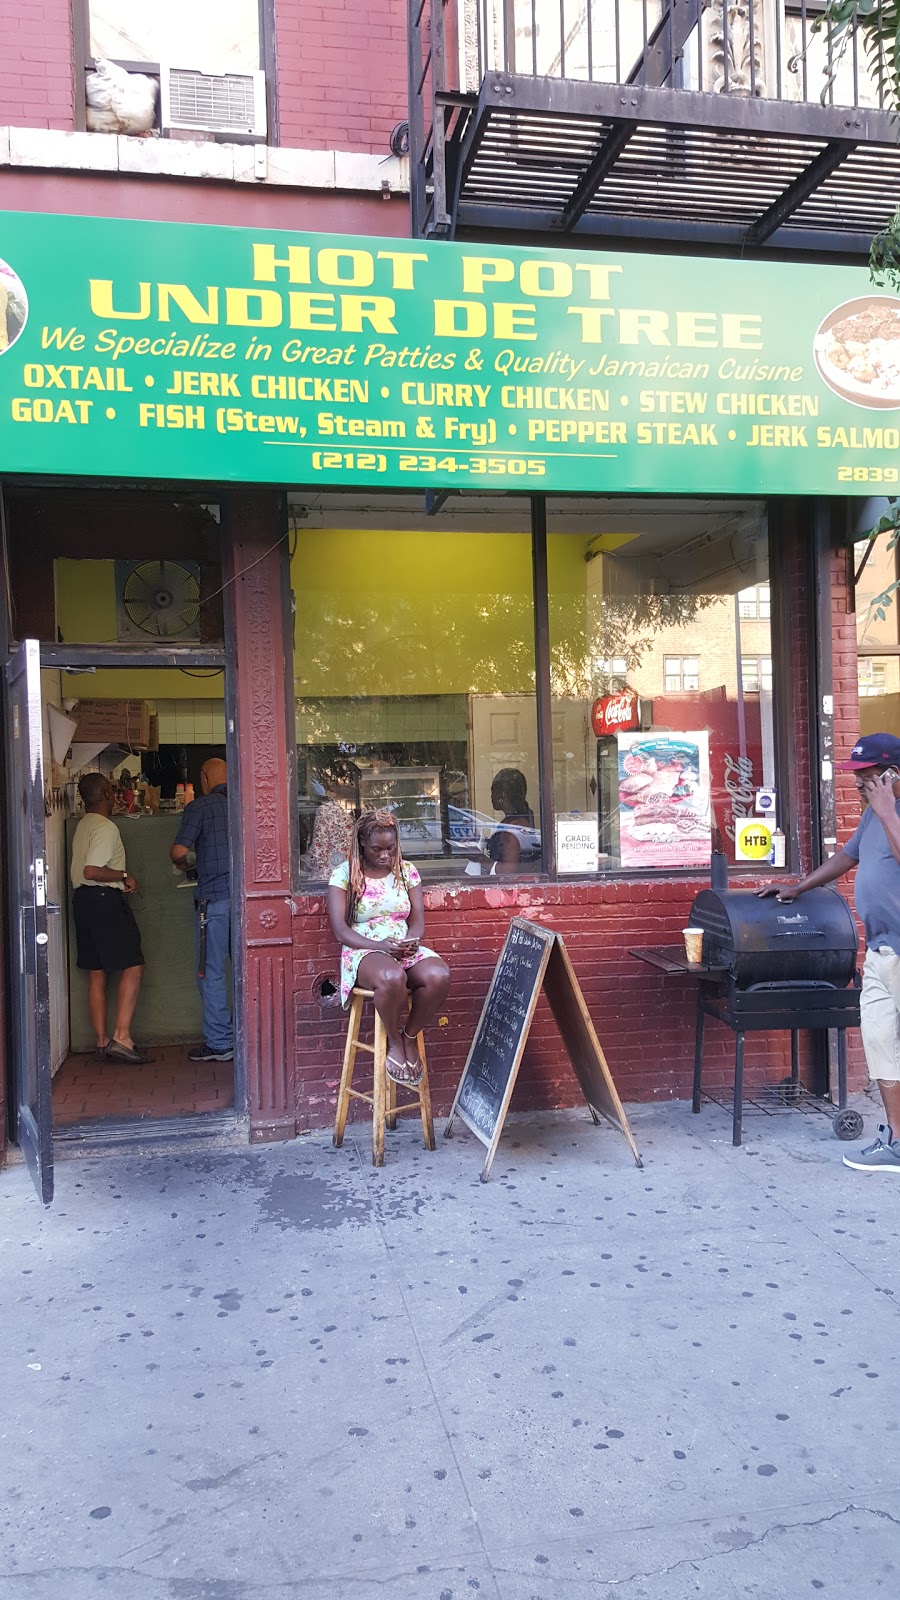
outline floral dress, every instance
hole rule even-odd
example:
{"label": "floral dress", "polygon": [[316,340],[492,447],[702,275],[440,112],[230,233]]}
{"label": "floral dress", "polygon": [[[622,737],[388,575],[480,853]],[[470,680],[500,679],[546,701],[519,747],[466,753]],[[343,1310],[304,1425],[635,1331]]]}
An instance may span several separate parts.
{"label": "floral dress", "polygon": [[[376,941],[406,938],[411,907],[407,886],[418,886],[422,881],[415,865],[404,863],[405,882],[391,873],[384,878],[365,880],[365,891],[355,911],[353,926],[368,938]],[[361,961],[372,952],[343,946],[341,958],[341,982],[340,991],[342,1006],[347,1007]],[[328,885],[347,890],[349,886],[349,862],[345,861],[331,875]],[[407,970],[422,960],[435,957],[435,952],[421,944],[418,951],[400,963]]]}

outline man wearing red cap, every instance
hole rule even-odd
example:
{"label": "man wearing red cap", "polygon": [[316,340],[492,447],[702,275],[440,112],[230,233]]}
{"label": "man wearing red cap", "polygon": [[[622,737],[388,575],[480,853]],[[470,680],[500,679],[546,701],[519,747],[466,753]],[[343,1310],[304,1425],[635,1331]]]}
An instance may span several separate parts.
{"label": "man wearing red cap", "polygon": [[859,796],[866,804],[859,826],[845,845],[817,869],[793,885],[768,886],[760,892],[788,902],[810,889],[825,885],[857,867],[854,890],[857,915],[865,928],[866,950],[861,998],[861,1031],[870,1078],[877,1083],[885,1109],[886,1122],[879,1127],[877,1140],[858,1153],[844,1156],[844,1163],[857,1170],[900,1173],[900,739],[884,732],[862,736],[853,747],[850,760],[838,764],[839,770],[853,770]]}

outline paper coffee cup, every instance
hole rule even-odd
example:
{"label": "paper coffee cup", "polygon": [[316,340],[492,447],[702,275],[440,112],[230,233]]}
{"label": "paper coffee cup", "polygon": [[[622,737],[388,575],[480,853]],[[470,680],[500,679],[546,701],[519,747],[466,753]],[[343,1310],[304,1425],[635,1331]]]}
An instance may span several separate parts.
{"label": "paper coffee cup", "polygon": [[692,927],[683,928],[683,933],[686,957],[690,964],[701,964],[703,957],[703,929]]}

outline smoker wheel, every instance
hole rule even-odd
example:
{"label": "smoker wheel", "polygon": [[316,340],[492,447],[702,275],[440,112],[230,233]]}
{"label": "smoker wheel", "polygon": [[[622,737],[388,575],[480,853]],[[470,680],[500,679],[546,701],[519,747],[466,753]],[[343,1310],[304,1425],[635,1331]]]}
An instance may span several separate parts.
{"label": "smoker wheel", "polygon": [[858,1139],[862,1134],[864,1123],[857,1110],[848,1110],[839,1110],[832,1124],[837,1139]]}
{"label": "smoker wheel", "polygon": [[837,1113],[833,1120],[833,1129],[837,1138],[842,1141],[850,1141],[858,1138],[863,1134],[864,1124],[862,1115],[854,1109],[846,1109]]}

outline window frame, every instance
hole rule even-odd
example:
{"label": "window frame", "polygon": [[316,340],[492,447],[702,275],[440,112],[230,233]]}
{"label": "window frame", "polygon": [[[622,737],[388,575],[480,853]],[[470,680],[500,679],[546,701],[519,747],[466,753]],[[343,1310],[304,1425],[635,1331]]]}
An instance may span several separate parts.
{"label": "window frame", "polygon": [[[265,74],[267,122],[267,143],[271,148],[278,145],[278,114],[275,0],[257,0],[259,43],[259,69]],[[73,50],[72,61],[74,85],[74,122],[76,131],[86,131],[86,99],[84,83],[85,73],[96,65],[90,49],[90,0],[71,0]],[[160,63],[116,59],[115,64],[128,71],[142,71],[152,76],[159,75]],[[213,143],[241,142],[233,137],[213,134]],[[160,138],[165,136],[160,128]]]}
{"label": "window frame", "polygon": [[[742,694],[759,694],[763,692],[771,693],[774,680],[773,659],[771,655],[760,656],[756,655],[746,655],[742,653],[740,657],[742,688]],[[747,676],[754,678],[756,682],[756,687],[750,687],[746,681]],[[768,662],[768,673],[763,669]],[[747,671],[751,666],[753,670]]]}
{"label": "window frame", "polygon": [[[740,621],[771,621],[771,583],[750,585],[746,590],[738,592],[738,605]],[[752,590],[753,600],[745,600],[741,598],[741,594],[749,594]],[[760,599],[760,593],[764,589],[769,598],[764,602]],[[766,610],[762,610],[765,603]]]}
{"label": "window frame", "polygon": [[[663,660],[664,693],[700,693],[700,656],[664,655]],[[673,662],[678,662],[677,671],[670,671],[669,665]],[[677,678],[677,683],[668,681]],[[687,669],[692,664],[691,670]]]}

